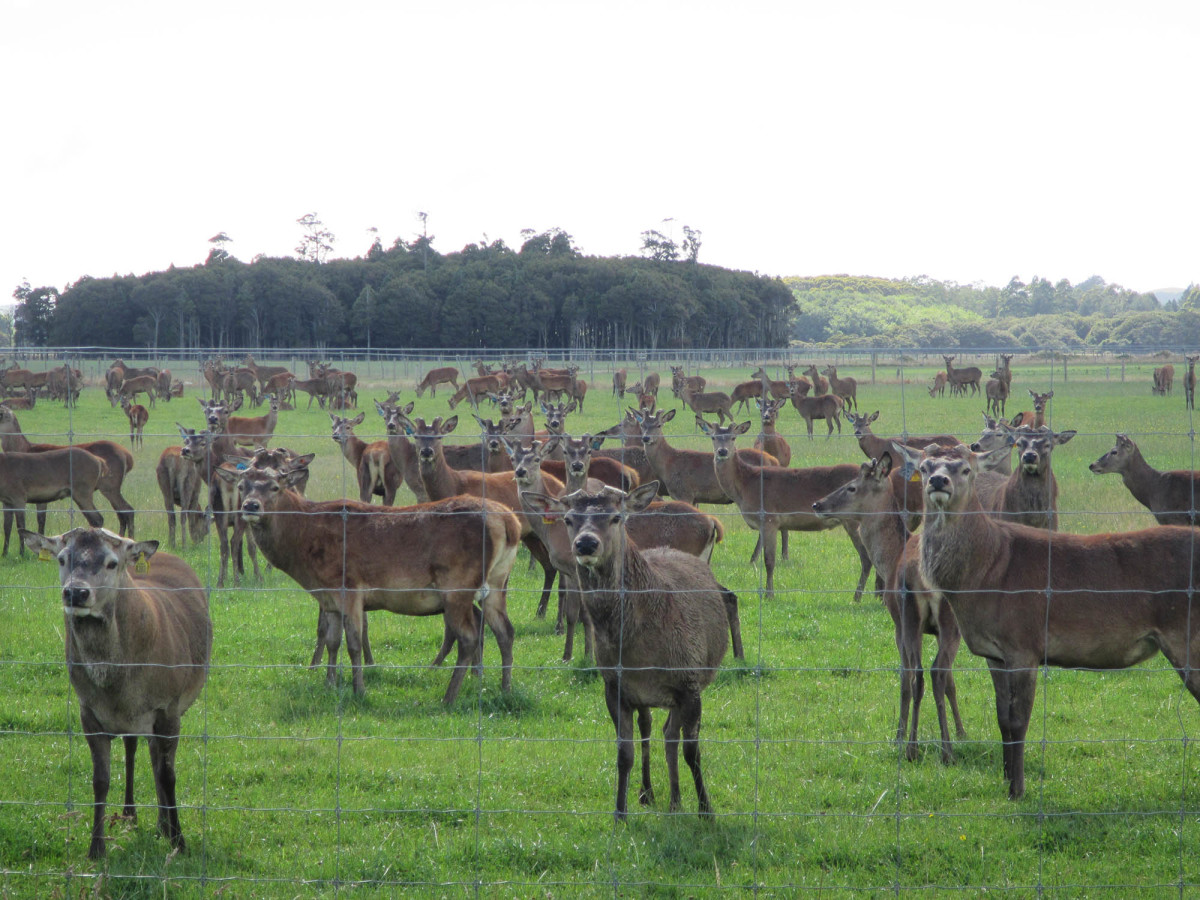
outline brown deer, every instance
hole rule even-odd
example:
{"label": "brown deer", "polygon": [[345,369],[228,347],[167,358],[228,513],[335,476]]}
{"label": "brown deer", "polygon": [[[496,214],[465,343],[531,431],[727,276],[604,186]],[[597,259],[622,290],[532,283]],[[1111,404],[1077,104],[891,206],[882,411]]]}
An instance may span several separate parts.
{"label": "brown deer", "polygon": [[[666,482],[670,496],[692,505],[700,503],[729,504],[734,502],[723,488],[715,473],[713,456],[711,452],[673,447],[667,440],[662,427],[675,417],[677,410],[672,409],[645,415],[633,413],[641,432],[644,449],[656,479]],[[746,462],[758,465],[777,465],[777,459],[755,450],[744,448],[736,451]]]}
{"label": "brown deer", "polygon": [[[917,573],[905,569],[907,561],[915,558],[915,552],[906,558],[906,548],[911,540],[908,525],[910,510],[899,504],[892,481],[892,453],[885,451],[879,458],[863,463],[853,480],[812,504],[817,517],[838,520],[848,529],[855,527],[879,579],[884,583],[883,602],[892,618],[902,665],[900,711],[896,742],[904,747],[907,759],[917,758],[919,711],[924,688],[922,656],[923,634],[936,635],[938,647],[930,672],[941,735],[943,761],[950,764],[954,757],[946,715],[946,702],[948,698],[959,739],[966,735],[958,707],[955,684],[951,670],[962,637],[948,605],[931,603],[927,593],[913,590],[917,603],[904,603],[896,588],[902,571],[907,571],[913,589],[917,587]],[[907,730],[911,708],[911,734]]]}
{"label": "brown deer", "polygon": [[126,378],[121,384],[118,390],[111,394],[109,399],[112,407],[116,407],[123,398],[135,402],[138,394],[146,394],[151,408],[154,408],[157,391],[157,375],[143,375],[133,378]]}
{"label": "brown deer", "polygon": [[259,402],[258,383],[253,371],[245,368],[238,368],[226,371],[223,375],[221,384],[223,400],[227,403],[241,402],[243,394],[251,406],[257,406]]}
{"label": "brown deer", "polygon": [[648,753],[652,706],[670,710],[664,732],[670,788],[669,811],[681,809],[677,754],[682,739],[684,758],[692,773],[701,816],[712,816],[712,808],[702,777],[698,739],[701,721],[701,691],[713,681],[727,648],[730,623],[737,618],[737,596],[717,582],[707,564],[682,552],[665,549],[640,550],[625,530],[626,517],[645,508],[656,497],[657,485],[650,483],[628,494],[609,488],[597,495],[579,491],[560,499],[539,493],[526,498],[546,515],[562,517],[574,552],[583,599],[596,628],[596,661],[604,681],[606,702],[618,736],[616,819],[626,818],[628,783],[634,760],[633,713],[637,712],[642,748],[642,781],[638,799],[645,805],[653,802]]}
{"label": "brown deer", "polygon": [[431,396],[436,396],[437,385],[451,383],[456,391],[459,387],[458,383],[459,373],[455,366],[447,366],[430,369],[416,386],[416,394],[419,399],[426,389],[430,390]]}
{"label": "brown deer", "polygon": [[5,407],[11,410],[22,411],[31,410],[35,407],[37,397],[35,393],[27,391],[26,396],[22,397],[11,396],[0,402]]}
{"label": "brown deer", "polygon": [[306,408],[311,409],[313,400],[317,399],[319,408],[324,408],[330,393],[330,382],[325,378],[297,379],[293,376],[288,383],[288,389],[294,397],[296,391],[300,391],[309,394],[309,401]]}
{"label": "brown deer", "polygon": [[932,386],[929,389],[929,394],[931,398],[937,397],[944,398],[947,379],[945,371],[939,371],[935,374]]}
{"label": "brown deer", "polygon": [[161,369],[157,376],[156,392],[159,399],[169,402],[171,398],[172,372],[168,369]]}
{"label": "brown deer", "polygon": [[1172,393],[1174,374],[1174,366],[1168,363],[1161,367],[1154,369],[1153,376],[1153,384],[1152,393],[1165,396]]}
{"label": "brown deer", "polygon": [[[3,509],[4,533],[3,555],[7,553],[14,518],[19,531],[25,528],[26,504],[36,504],[39,532],[45,531],[46,504],[71,496],[90,526],[102,527],[104,518],[95,507],[93,495],[106,469],[105,461],[78,447],[67,447],[37,452],[5,452],[0,455],[0,505]],[[20,554],[24,554],[24,544],[20,544]]]}
{"label": "brown deer", "polygon": [[156,480],[163,498],[169,528],[169,546],[174,549],[176,541],[176,505],[179,509],[181,546],[186,547],[189,531],[193,544],[199,544],[208,534],[208,522],[203,510],[202,493],[202,481],[195,461],[184,457],[179,446],[169,446],[163,450],[156,468]]}
{"label": "brown deer", "polygon": [[177,807],[175,762],[182,716],[199,695],[205,683],[211,654],[212,630],[206,589],[185,561],[158,551],[158,541],[133,542],[103,530],[78,528],[53,538],[22,530],[22,540],[31,550],[58,558],[65,626],[68,676],[79,700],[82,727],[92,758],[94,803],[89,857],[96,860],[105,856],[105,809],[110,781],[111,740],[119,734],[124,739],[126,776],[123,815],[136,821],[133,785],[134,763],[139,737],[147,736],[158,803],[158,829],[177,852],[186,850]]}
{"label": "brown deer", "polygon": [[839,396],[827,393],[816,395],[811,397],[800,394],[801,387],[798,381],[790,381],[789,385],[791,403],[805,422],[809,439],[813,440],[813,422],[817,419],[825,419],[828,428],[827,439],[831,438],[835,423],[840,434],[841,432],[840,416],[843,409],[843,402]]}
{"label": "brown deer", "polygon": [[965,394],[967,386],[971,388],[971,394],[973,395],[979,392],[982,373],[980,369],[974,366],[955,369],[952,364],[956,356],[943,356],[946,369],[947,381],[951,388],[952,394],[958,391]]}
{"label": "brown deer", "polygon": [[815,364],[810,364],[804,371],[804,375],[811,380],[813,395],[819,397],[830,393],[829,379],[821,374]]}
{"label": "brown deer", "polygon": [[401,418],[411,415],[416,403],[411,401],[403,407],[398,407],[394,404],[387,404],[375,401],[377,411],[384,420],[389,452],[393,465],[402,477],[404,482],[419,503],[429,501],[420,474],[420,469],[415,447],[401,425]]}
{"label": "brown deer", "polygon": [[672,373],[672,391],[676,397],[682,399],[682,394],[685,387],[695,394],[700,394],[704,392],[707,385],[707,379],[700,375],[688,376],[683,366],[670,366]]}
{"label": "brown deer", "polygon": [[[98,440],[74,445],[102,461],[104,465],[94,488],[107,499],[117,516],[119,536],[135,537],[135,509],[122,494],[125,479],[135,466],[133,453],[114,441]],[[6,453],[40,453],[65,449],[64,445],[44,443],[33,444],[27,439],[15,414],[8,407],[0,406],[0,448]],[[38,532],[45,533],[46,502],[37,502]]]}
{"label": "brown deer", "polygon": [[145,407],[139,404],[135,405],[131,404],[128,398],[121,396],[121,406],[128,419],[130,427],[130,436],[131,448],[135,446],[135,436],[137,446],[144,445],[143,431],[149,417],[148,412]]}
{"label": "brown deer", "polygon": [[920,574],[925,587],[951,606],[969,649],[987,660],[992,675],[1009,797],[1016,800],[1025,793],[1024,744],[1034,704],[1038,669],[1044,665],[1083,669],[1119,669],[1133,666],[1162,651],[1194,697],[1200,700],[1200,670],[1190,664],[1200,653],[1200,618],[1193,609],[1191,588],[1200,578],[1195,529],[1161,526],[1131,533],[1079,535],[1034,529],[985,516],[972,488],[978,458],[967,447],[905,451],[920,473],[925,493],[925,520],[918,541]]}
{"label": "brown deer", "polygon": [[364,503],[371,503],[373,496],[380,496],[384,506],[392,506],[398,489],[402,481],[401,473],[393,464],[387,439],[368,443],[354,434],[354,427],[361,424],[365,418],[365,412],[361,412],[353,419],[341,417],[331,412],[332,439],[340,445],[344,456],[354,471],[359,490],[359,500]]}
{"label": "brown deer", "polygon": [[694,393],[688,381],[683,381],[678,396],[689,409],[697,415],[708,414],[716,414],[722,424],[727,418],[731,423],[734,419],[731,409],[732,403],[730,396],[723,392],[714,392]]}
{"label": "brown deer", "polygon": [[757,403],[760,413],[761,429],[753,444],[755,449],[775,457],[779,465],[786,468],[790,463],[792,452],[790,445],[784,436],[776,432],[776,424],[779,412],[786,406],[786,400],[764,400],[758,399]]}
{"label": "brown deer", "polygon": [[1188,364],[1187,372],[1185,378],[1185,405],[1187,409],[1194,409],[1194,399],[1196,383],[1195,366],[1197,361],[1200,360],[1200,355],[1184,357]]}
{"label": "brown deer", "polygon": [[[697,416],[697,425],[712,439],[714,451],[711,457],[715,475],[723,492],[735,503],[743,519],[750,528],[759,532],[766,576],[765,589],[767,598],[773,598],[777,534],[787,531],[822,531],[836,527],[838,523],[818,518],[811,509],[814,502],[854,477],[859,468],[850,464],[792,469],[773,465],[762,466],[749,463],[736,452],[735,439],[750,429],[750,422],[727,426],[715,425]],[[854,529],[846,529],[850,539],[859,554],[861,566],[859,583],[855,593],[855,601],[860,600],[871,568],[870,560]]]}
{"label": "brown deer", "polygon": [[1196,502],[1200,497],[1200,473],[1189,470],[1160,471],[1155,469],[1146,462],[1135,442],[1124,434],[1117,434],[1115,447],[1088,466],[1096,474],[1117,473],[1121,475],[1124,485],[1137,500],[1149,510],[1160,525],[1194,526],[1196,522]]}
{"label": "brown deer", "polygon": [[[223,424],[224,430],[241,446],[265,448],[272,438],[277,424],[280,407],[279,398],[273,395],[264,397],[270,406],[267,414],[255,417],[247,417],[229,416]],[[236,411],[241,404],[236,399],[230,411]]]}
{"label": "brown deer", "polygon": [[588,386],[586,381],[578,377],[579,366],[573,364],[567,368],[570,377],[567,388],[566,393],[571,400],[577,404],[578,409],[582,414]]}
{"label": "brown deer", "polygon": [[857,411],[857,381],[853,377],[839,378],[836,367],[830,363],[822,372],[827,377],[831,392],[841,398],[846,407],[853,406]]}
{"label": "brown deer", "polygon": [[618,398],[622,398],[626,391],[628,372],[627,368],[619,368],[614,371],[612,378],[612,395]]}
{"label": "brown deer", "polygon": [[506,377],[502,380],[501,375],[491,374],[466,379],[462,386],[458,388],[449,400],[449,405],[452,410],[464,399],[468,399],[472,407],[477,407],[479,398],[484,398],[488,393],[496,394],[508,383]]}
{"label": "brown deer", "polygon": [[[1075,430],[1056,433],[1047,428],[1036,430],[1021,428],[1013,433],[1013,449],[1019,462],[1005,484],[990,499],[987,509],[998,518],[1056,532],[1058,525],[1057,507],[1058,485],[1051,466],[1051,455],[1054,448],[1071,440],[1076,435]],[[1008,453],[1007,449],[992,451]]]}
{"label": "brown deer", "polygon": [[278,396],[284,402],[290,403],[294,406],[296,401],[294,383],[295,377],[290,371],[284,370],[281,374],[271,375],[263,385],[262,393]]}
{"label": "brown deer", "polygon": [[1009,393],[1009,385],[1000,371],[993,371],[985,385],[986,409],[989,414],[1000,417],[1005,415],[1005,408]]}
{"label": "brown deer", "polygon": [[277,384],[292,374],[286,366],[266,366],[257,364],[252,355],[247,353],[243,361],[244,368],[250,371],[258,382],[260,394],[276,393],[278,389],[273,390],[271,386],[273,380]]}
{"label": "brown deer", "polygon": [[493,501],[460,496],[443,501],[408,507],[375,507],[352,500],[313,502],[290,489],[304,465],[282,470],[248,468],[240,474],[241,513],[265,558],[314,596],[327,618],[326,643],[329,654],[327,684],[336,683],[336,658],[344,629],[351,661],[354,692],[364,693],[361,635],[364,612],[382,610],[409,615],[443,614],[444,627],[458,644],[458,659],[442,702],[449,704],[456,699],[467,667],[479,658],[481,626],[474,603],[478,602],[501,650],[503,691],[511,688],[513,628],[506,611],[506,589],[521,530],[515,514]]}

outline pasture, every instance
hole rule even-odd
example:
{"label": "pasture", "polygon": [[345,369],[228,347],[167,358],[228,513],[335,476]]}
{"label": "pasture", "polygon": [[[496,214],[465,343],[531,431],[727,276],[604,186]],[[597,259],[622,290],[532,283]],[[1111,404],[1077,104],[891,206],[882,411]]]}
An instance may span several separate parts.
{"label": "pasture", "polygon": [[[338,689],[306,667],[315,639],[316,603],[279,571],[216,590],[219,557],[215,536],[182,554],[212,591],[213,665],[203,694],[185,717],[177,762],[180,814],[190,852],[176,856],[154,830],[153,788],[144,747],[135,774],[140,823],[111,822],[108,859],[88,862],[92,767],[63,660],[63,623],[56,567],[10,549],[0,569],[0,897],[297,897],[418,895],[435,897],[776,896],[973,895],[988,890],[1018,897],[1180,897],[1200,891],[1200,800],[1193,737],[1200,728],[1200,709],[1161,657],[1132,670],[1100,673],[1053,670],[1041,676],[1027,751],[1027,795],[1016,803],[1006,799],[991,677],[964,645],[955,672],[968,739],[956,741],[957,764],[940,763],[936,717],[927,690],[920,759],[907,763],[897,753],[898,661],[891,621],[872,594],[852,603],[858,561],[843,530],[791,534],[791,559],[775,570],[775,599],[763,597],[764,573],[748,563],[755,538],[732,506],[709,506],[727,529],[712,569],[740,598],[746,662],[727,657],[717,681],[705,693],[701,748],[716,820],[702,822],[685,772],[682,814],[667,814],[660,712],[656,713],[651,767],[659,803],[647,809],[632,802],[628,823],[614,825],[615,743],[599,677],[580,656],[566,664],[552,618],[533,617],[542,578],[518,555],[507,602],[516,633],[513,692],[501,694],[497,643],[487,635],[483,679],[468,675],[455,706],[439,703],[450,672],[427,668],[443,636],[441,619],[370,615],[376,665],[366,671],[366,696],[352,694],[345,645]],[[1062,530],[1093,533],[1148,527],[1154,521],[1115,477],[1087,471],[1121,431],[1129,433],[1155,468],[1199,468],[1192,415],[1182,395],[1151,397],[1149,367],[1128,371],[1124,383],[1101,366],[1051,370],[1016,360],[1008,415],[1031,407],[1027,390],[1052,390],[1051,426],[1080,433],[1054,455]],[[979,434],[984,397],[931,399],[926,391],[935,367],[876,372],[843,361],[837,374],[858,378],[860,410],[882,412],[874,432]],[[125,492],[137,511],[137,538],[166,540],[166,522],[153,472],[163,447],[180,443],[174,422],[203,427],[195,385],[182,398],[154,407]],[[356,478],[330,436],[329,416],[301,408],[281,413],[273,444],[317,454],[307,495],[316,499],[358,495]],[[92,381],[75,411],[44,401],[17,416],[32,441],[107,436],[128,446],[128,424]],[[777,424],[793,447],[792,466],[864,461],[849,427],[810,442],[790,406]],[[617,423],[626,404],[610,396],[608,374],[598,369],[583,413],[570,416],[569,433],[595,432]],[[371,399],[397,389],[406,403],[416,382],[364,377],[359,384],[360,438],[384,437]],[[686,413],[667,428],[673,444],[711,450]],[[415,416],[452,416],[441,390],[417,400]],[[728,390],[751,371],[703,370],[712,389]],[[83,523],[61,503],[52,506],[49,534]],[[463,403],[455,442],[474,440],[479,430]],[[116,749],[110,813],[125,778]],[[660,404],[675,407],[666,366]],[[110,506],[97,499],[107,527],[116,526]]]}

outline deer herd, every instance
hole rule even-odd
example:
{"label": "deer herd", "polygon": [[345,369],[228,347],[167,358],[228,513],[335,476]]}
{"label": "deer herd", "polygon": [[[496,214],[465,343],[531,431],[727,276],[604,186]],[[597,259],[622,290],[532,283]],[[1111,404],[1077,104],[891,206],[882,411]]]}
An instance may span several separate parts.
{"label": "deer herd", "polygon": [[[449,414],[424,418],[396,392],[375,403],[384,437],[364,440],[355,374],[314,360],[305,379],[247,356],[238,367],[213,358],[202,365],[201,427],[176,423],[181,444],[163,450],[156,468],[172,549],[202,542],[215,527],[220,551],[218,587],[245,578],[245,554],[258,575],[258,553],[317,600],[317,639],[311,667],[326,659],[326,682],[336,684],[338,652],[345,638],[354,692],[364,692],[364,666],[374,665],[367,614],[440,615],[444,627],[435,665],[456,654],[443,702],[454,703],[469,669],[482,673],[485,624],[501,652],[500,688],[512,688],[515,630],[508,611],[508,580],[521,546],[544,573],[537,615],[545,615],[557,579],[564,660],[572,660],[577,629],[599,670],[617,739],[616,817],[625,818],[637,716],[641,757],[640,803],[653,802],[648,753],[652,708],[662,708],[672,811],[680,810],[679,749],[692,775],[701,816],[713,814],[699,759],[702,697],[730,647],[743,659],[738,596],[715,577],[711,563],[726,526],[703,506],[731,507],[758,538],[750,563],[762,558],[764,602],[774,600],[779,559],[788,560],[788,534],[842,528],[860,559],[855,601],[872,585],[892,619],[900,662],[899,747],[914,760],[924,680],[922,636],[938,641],[930,672],[944,762],[955,759],[948,717],[963,737],[952,666],[962,641],[991,671],[1010,798],[1024,794],[1024,748],[1039,667],[1126,668],[1161,652],[1200,701],[1200,618],[1190,607],[1198,562],[1195,471],[1156,471],[1126,434],[1089,468],[1117,475],[1160,524],[1136,532],[1082,535],[1060,532],[1053,454],[1076,434],[1050,428],[1047,407],[1054,393],[1029,390],[1034,410],[1005,418],[1013,380],[1012,354],[1000,354],[989,379],[946,354],[929,396],[977,396],[986,404],[982,434],[971,442],[950,434],[882,436],[871,431],[881,414],[860,412],[857,382],[831,366],[786,366],[787,379],[774,381],[763,366],[729,389],[672,365],[670,400],[660,406],[658,373],[613,372],[612,396],[636,398],[611,428],[572,435],[568,417],[582,411],[588,387],[576,364],[552,370],[538,360],[465,374],[457,367],[430,368],[415,386],[417,399],[448,386]],[[125,815],[135,813],[131,777],[137,736],[148,736],[162,833],[177,849],[185,846],[175,801],[175,756],[181,718],[206,681],[213,637],[206,592],[186,562],[134,536],[134,509],[121,493],[156,401],[182,397],[185,387],[166,370],[133,368],[118,359],[104,375],[106,397],[128,417],[130,449],[107,439],[67,445],[30,444],[16,418],[14,398],[0,404],[0,487],[6,554],[14,518],[25,547],[59,564],[68,665],[93,761],[94,815],[89,856],[103,856],[111,738],[120,735],[126,747]],[[282,412],[294,409],[298,390],[327,410],[332,437],[358,489],[357,499],[308,499],[311,454],[271,447]],[[815,420],[824,421],[827,439],[846,422],[867,461],[800,467],[777,423],[790,404],[812,438]],[[47,538],[45,505],[69,496],[90,525]],[[712,444],[685,448],[666,428],[681,412]],[[65,365],[55,380],[64,403],[77,403],[83,375]],[[463,400],[470,404],[479,439],[452,444]],[[36,380],[3,369],[4,386],[37,397]],[[119,534],[106,530],[93,498],[98,491],[116,511]],[[1175,370],[1168,364],[1154,370],[1153,393],[1170,394]],[[760,426],[750,446],[736,446],[753,425],[736,419],[752,403]],[[1191,409],[1198,356],[1189,356],[1184,390]],[[25,530],[26,504],[38,507],[38,531]],[[404,488],[416,503],[394,506]],[[260,415],[235,414],[265,404]]]}

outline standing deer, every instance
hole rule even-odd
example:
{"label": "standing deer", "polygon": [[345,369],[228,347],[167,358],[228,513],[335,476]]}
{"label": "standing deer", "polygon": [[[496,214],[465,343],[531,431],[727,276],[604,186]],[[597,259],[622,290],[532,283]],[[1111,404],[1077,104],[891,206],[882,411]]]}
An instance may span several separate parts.
{"label": "standing deer", "polygon": [[478,602],[501,650],[503,691],[511,690],[513,628],[506,611],[506,589],[520,534],[518,519],[504,505],[467,496],[410,507],[379,508],[348,499],[314,503],[290,489],[304,466],[282,470],[248,468],[237,481],[242,499],[240,510],[264,556],[316,598],[327,619],[328,685],[336,683],[336,657],[344,629],[351,661],[354,693],[364,694],[361,635],[364,612],[382,609],[405,615],[443,614],[444,625],[458,645],[458,659],[442,702],[455,701],[468,666],[478,659],[481,625],[474,603]]}
{"label": "standing deer", "polygon": [[839,378],[837,372],[836,366],[829,364],[823,371],[828,378],[831,393],[840,397],[847,408],[851,406],[857,411],[857,380],[851,377]]}
{"label": "standing deer", "polygon": [[840,417],[843,409],[843,402],[840,397],[829,393],[824,393],[809,397],[800,393],[801,387],[798,381],[790,381],[789,385],[791,403],[805,422],[809,438],[813,440],[813,422],[817,419],[825,419],[828,428],[827,439],[832,436],[835,423],[840,435],[841,431]]}
{"label": "standing deer", "polygon": [[1187,372],[1185,378],[1185,407],[1188,409],[1194,409],[1194,399],[1196,384],[1195,366],[1197,361],[1200,360],[1200,355],[1194,356],[1186,356],[1185,358],[1188,364]]}
{"label": "standing deer", "polygon": [[946,369],[947,381],[951,388],[952,395],[957,391],[965,393],[966,388],[970,386],[972,395],[979,393],[980,383],[982,376],[981,370],[977,367],[972,366],[959,369],[955,369],[952,364],[956,356],[943,356]]}
{"label": "standing deer", "polygon": [[626,391],[628,372],[627,368],[619,368],[614,371],[612,379],[612,395],[618,398],[622,397]]}
{"label": "standing deer", "polygon": [[105,856],[105,808],[110,782],[112,737],[122,735],[125,751],[125,786],[123,815],[136,821],[133,785],[134,763],[139,736],[147,737],[158,804],[158,829],[176,851],[187,849],[177,810],[175,761],[182,716],[199,695],[206,681],[211,654],[212,626],[208,611],[208,594],[192,569],[183,561],[165,553],[157,554],[158,541],[131,541],[100,529],[78,528],[53,538],[22,530],[24,546],[57,557],[62,591],[68,676],[80,702],[81,724],[92,756],[93,820],[88,856],[94,860]]}
{"label": "standing deer", "polygon": [[790,445],[784,436],[776,432],[776,424],[779,412],[786,406],[786,400],[765,400],[760,399],[756,401],[760,413],[761,429],[753,444],[753,448],[775,457],[781,467],[786,467],[790,464],[792,453]]}
{"label": "standing deer", "polygon": [[383,506],[392,506],[399,487],[402,482],[402,476],[392,461],[387,439],[368,443],[354,434],[354,427],[361,424],[365,417],[365,412],[361,412],[353,419],[341,417],[331,412],[332,438],[341,448],[344,456],[354,472],[359,490],[359,500],[364,503],[371,503],[373,496],[381,497]]}
{"label": "standing deer", "polygon": [[1090,465],[1090,470],[1096,474],[1118,473],[1133,497],[1150,510],[1160,525],[1196,526],[1196,508],[1200,493],[1200,473],[1189,470],[1159,471],[1146,462],[1135,442],[1124,434],[1117,434],[1115,447]]}
{"label": "standing deer", "polygon": [[130,436],[131,448],[135,446],[135,436],[136,438],[136,446],[142,446],[144,442],[143,437],[144,428],[148,420],[148,412],[145,407],[139,404],[132,405],[127,397],[121,396],[121,403],[122,408],[128,419],[130,427]]}
{"label": "standing deer", "polygon": [[604,682],[606,704],[618,735],[616,820],[626,818],[629,776],[634,763],[633,714],[637,712],[642,754],[641,804],[653,803],[649,751],[652,706],[668,709],[664,735],[670,787],[669,811],[678,812],[681,806],[677,756],[682,739],[684,758],[692,773],[701,816],[712,816],[712,808],[702,776],[700,759],[701,691],[714,680],[727,648],[730,622],[737,617],[737,596],[719,584],[706,563],[678,551],[661,549],[641,551],[625,532],[626,517],[647,507],[658,492],[653,481],[629,494],[609,488],[598,494],[579,491],[560,499],[540,493],[524,497],[545,515],[562,517],[573,548],[581,591],[596,630],[595,658]]}
{"label": "standing deer", "polygon": [[1200,671],[1192,662],[1200,657],[1200,617],[1193,605],[1192,588],[1200,579],[1200,554],[1196,553],[1197,531],[1166,525],[1129,533],[1083,535],[1042,531],[984,516],[973,486],[979,459],[967,447],[910,450],[899,449],[919,471],[925,494],[925,517],[917,545],[922,585],[951,606],[969,650],[987,660],[995,689],[997,714],[1010,799],[1018,799],[1025,794],[1024,747],[1035,698],[1037,673],[1044,665],[1079,669],[1124,669],[1162,652],[1190,692],[1200,702]]}

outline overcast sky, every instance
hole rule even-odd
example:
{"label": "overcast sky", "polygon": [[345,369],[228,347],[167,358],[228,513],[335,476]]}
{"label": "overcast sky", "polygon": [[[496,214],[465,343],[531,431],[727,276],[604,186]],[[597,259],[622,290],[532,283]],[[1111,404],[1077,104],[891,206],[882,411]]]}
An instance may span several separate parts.
{"label": "overcast sky", "polygon": [[0,0],[0,83],[4,98],[0,214],[0,303],[23,280],[61,288],[84,275],[134,274],[204,261],[212,234],[225,230],[239,259],[292,254],[301,234],[295,219],[314,211],[336,235],[335,256],[361,256],[377,227],[385,245],[417,235],[423,210],[442,253],[485,238],[520,246],[522,229],[565,228],[587,255],[635,254],[643,231],[654,227],[681,241],[683,224],[702,231],[701,262],[783,276],[840,273],[1006,284],[1011,277],[1082,280],[1094,274],[1139,291],[1200,282],[1199,2],[898,2],[657,2],[220,3]]}

